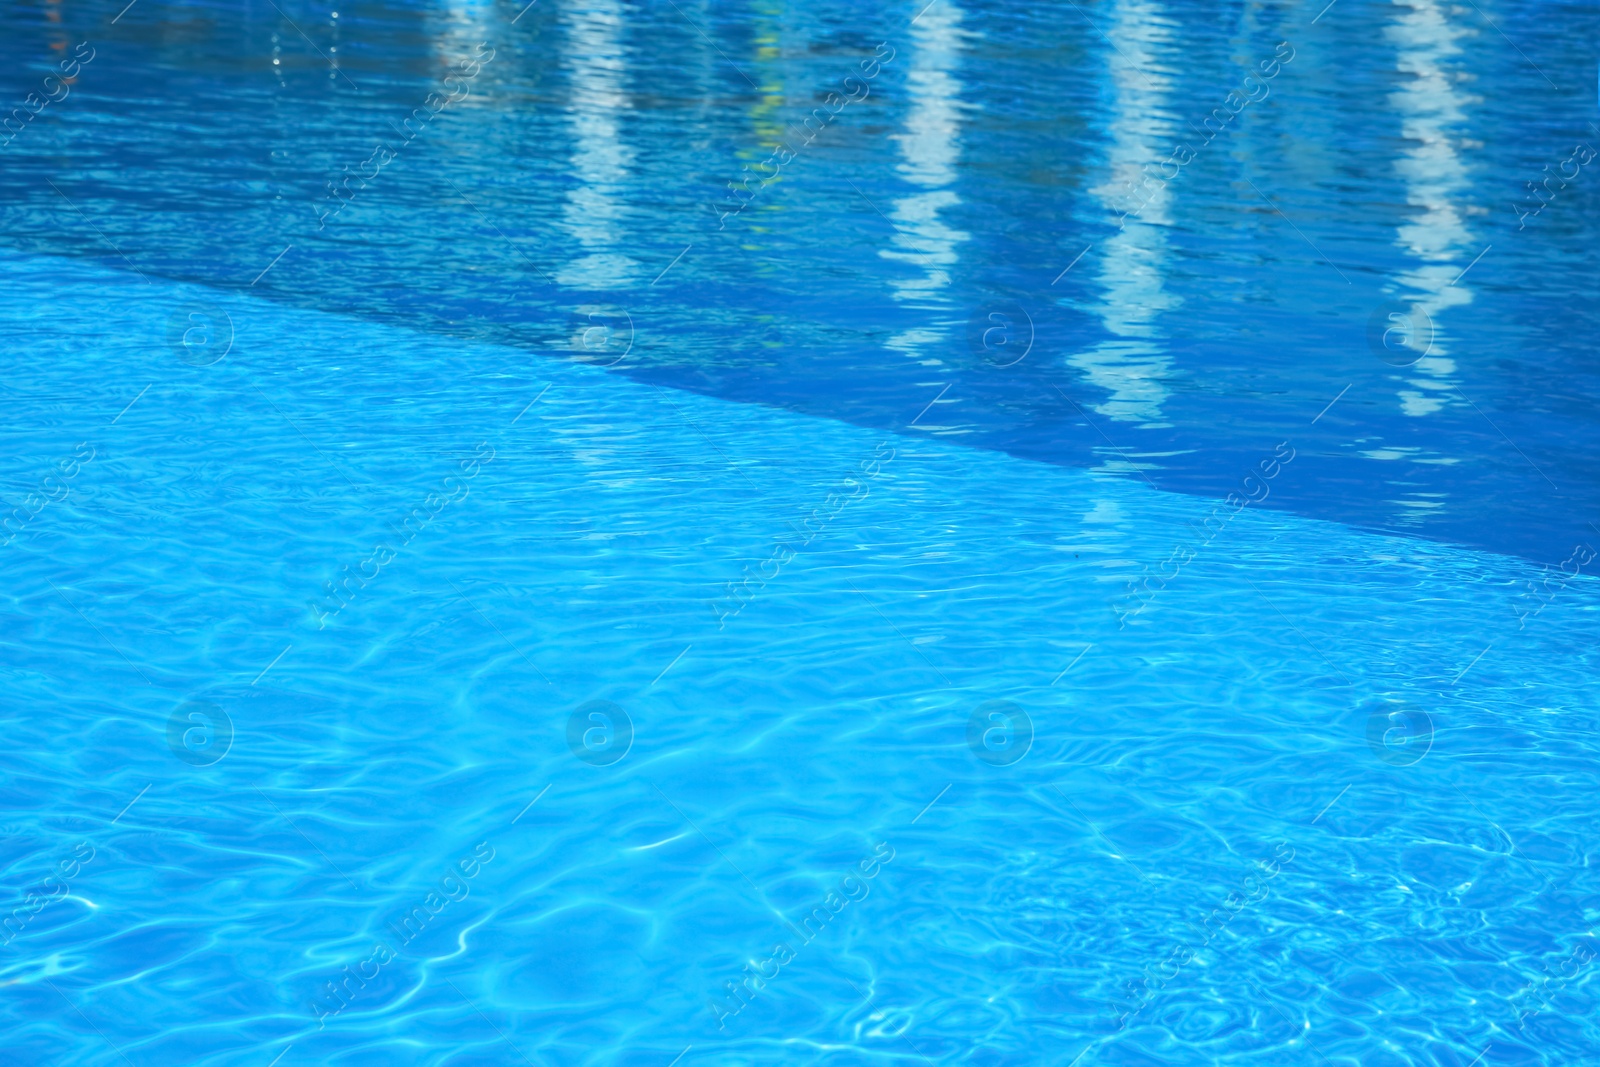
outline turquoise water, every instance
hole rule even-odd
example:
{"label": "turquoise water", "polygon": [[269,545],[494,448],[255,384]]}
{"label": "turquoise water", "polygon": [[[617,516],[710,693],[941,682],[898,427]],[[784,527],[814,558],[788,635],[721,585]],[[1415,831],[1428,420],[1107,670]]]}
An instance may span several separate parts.
{"label": "turquoise water", "polygon": [[[1593,116],[1590,9],[1550,6],[1539,24],[1431,3],[1209,9],[1147,2],[893,9],[586,5],[240,9],[27,7],[0,16],[18,100],[91,37],[95,58],[0,151],[0,335],[4,342],[4,711],[0,1065],[1299,1064],[1564,1065],[1596,1062],[1596,724],[1593,490],[1593,178],[1586,165],[1530,220],[1507,207]],[[1167,158],[1188,107],[1196,121],[1252,68],[1275,87],[1132,209],[1109,186]],[[451,71],[473,85],[334,215],[324,179],[377,158],[368,125],[402,117]],[[736,214],[722,186],[794,142],[807,102],[838,111]]]}
{"label": "turquoise water", "polygon": [[[1113,477],[648,386],[526,354],[34,257],[8,257],[6,318],[31,388],[12,415],[50,459],[87,440],[95,456],[8,549],[9,877],[30,886],[85,840],[95,856],[8,946],[8,1057],[22,1062],[149,1063],[318,1063],[514,1063],[662,1063],[825,1062],[1089,1062],[1467,1062],[1488,1044],[1535,1063],[1582,1062],[1595,1039],[1581,954],[1598,916],[1588,859],[1593,820],[1595,603],[1585,576],[1518,627],[1529,563],[1245,507],[1121,628],[1112,610],[1133,568],[1193,544],[1215,505]],[[322,583],[357,565],[483,443],[494,456],[326,625]],[[236,329],[228,358],[205,368],[181,364],[162,344],[166,306],[220,305]],[[568,719],[588,700],[614,701],[632,721],[631,749],[615,754],[567,744]],[[226,757],[208,765],[204,736],[169,748],[168,720],[190,700],[223,707],[234,732]],[[417,936],[402,948],[393,929],[481,845],[493,852]],[[968,719],[995,699],[1026,709],[1033,743],[1012,763],[1023,727],[968,748]],[[767,973],[777,944],[795,955],[735,1016],[711,1011],[750,960]],[[314,999],[349,966],[369,976],[378,943],[396,954],[320,1028]],[[792,931],[854,870],[853,900],[806,943]],[[1186,946],[1194,958],[1153,990],[1132,985]]]}

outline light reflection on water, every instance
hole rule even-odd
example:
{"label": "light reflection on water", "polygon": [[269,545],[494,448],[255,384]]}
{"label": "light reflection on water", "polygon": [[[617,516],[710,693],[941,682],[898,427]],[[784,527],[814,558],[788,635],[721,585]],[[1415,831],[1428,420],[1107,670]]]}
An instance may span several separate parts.
{"label": "light reflection on water", "polygon": [[[573,306],[632,318],[639,340],[613,372],[899,430],[945,384],[950,394],[912,429],[1064,465],[1096,465],[1104,421],[1162,488],[1221,496],[1231,465],[1297,426],[1328,472],[1279,487],[1268,505],[1377,528],[1415,529],[1415,509],[1392,503],[1394,467],[1369,455],[1405,455],[1415,499],[1432,501],[1426,535],[1537,556],[1566,551],[1576,514],[1600,496],[1600,476],[1571,449],[1545,449],[1542,410],[1558,406],[1562,441],[1590,434],[1569,384],[1588,378],[1578,351],[1594,329],[1581,271],[1600,184],[1581,174],[1521,233],[1505,199],[1588,132],[1576,44],[1593,13],[1569,12],[1510,28],[1493,12],[1421,0],[1362,8],[1216,10],[1173,0],[1110,0],[1065,16],[1028,3],[998,22],[951,1],[863,13],[843,6],[461,2],[279,14],[142,2],[108,35],[77,5],[13,11],[0,87],[19,101],[68,41],[95,36],[103,58],[5,150],[3,228],[18,248],[79,255],[212,285],[247,284],[287,245],[295,249],[253,288],[268,297],[603,363],[569,342]],[[498,50],[466,100],[451,106],[327,234],[313,231],[326,181],[368,154],[481,40]],[[862,101],[845,107],[726,230],[728,183],[759,167],[880,41],[897,50]],[[1038,331],[1026,362],[975,359],[969,333],[1000,298],[1029,314]],[[1298,54],[1216,140],[1200,146],[1197,126],[1282,39]],[[1397,371],[1367,341],[1368,318],[1383,301],[1433,333],[1428,355]],[[1513,525],[1479,521],[1480,501],[1501,509],[1521,494],[1533,462],[1558,488]],[[1184,142],[1199,156],[1168,181],[1168,153]],[[184,153],[153,147],[188,121]],[[1350,393],[1312,428],[1307,420],[1347,387]],[[1521,52],[1560,76],[1556,92]],[[417,299],[417,262],[426,263],[427,299]],[[223,78],[205,93],[185,79]],[[204,202],[203,226],[184,212]]]}
{"label": "light reflection on water", "polygon": [[1442,6],[1430,0],[1396,1],[1393,24],[1386,28],[1385,38],[1397,47],[1397,68],[1405,78],[1389,99],[1400,119],[1405,152],[1396,165],[1406,184],[1406,198],[1416,215],[1399,229],[1397,244],[1418,262],[1396,275],[1397,289],[1432,326],[1432,349],[1413,365],[1409,387],[1398,392],[1401,410],[1406,416],[1425,417],[1456,401],[1451,394],[1458,384],[1456,362],[1449,358],[1451,347],[1447,310],[1472,303],[1471,282],[1456,280],[1482,245],[1466,226],[1467,197],[1471,184],[1468,165],[1457,150],[1471,119],[1466,109],[1474,101],[1456,88],[1460,47],[1456,40],[1467,31],[1448,22]]}
{"label": "light reflection on water", "polygon": [[[946,222],[945,217],[962,203],[956,190],[964,110],[979,110],[963,101],[961,75],[964,34],[962,8],[956,3],[940,3],[923,12],[911,28],[910,42],[904,47],[905,89],[910,101],[901,130],[890,136],[900,155],[894,172],[918,191],[896,196],[889,216],[897,227],[888,247],[878,249],[880,258],[919,269],[920,275],[908,276],[902,268],[889,271],[890,295],[913,315],[913,322],[885,342],[886,347],[931,368],[945,365],[940,353],[961,340],[950,290],[962,243],[971,236]],[[961,426],[941,421],[954,418],[962,400],[954,398],[917,421],[917,429],[942,436],[960,436]]]}
{"label": "light reflection on water", "polygon": [[1153,164],[1168,157],[1178,132],[1168,109],[1173,82],[1167,70],[1176,59],[1176,27],[1156,0],[1128,0],[1117,5],[1115,19],[1108,31],[1108,139],[1106,180],[1089,191],[1110,218],[1124,217],[1117,232],[1088,254],[1098,258],[1098,286],[1103,294],[1095,309],[1109,337],[1090,350],[1067,357],[1068,364],[1083,371],[1088,383],[1110,395],[1092,406],[1095,411],[1120,422],[1133,422],[1150,428],[1167,426],[1160,406],[1170,394],[1164,380],[1172,369],[1160,320],[1181,305],[1181,300],[1166,290],[1165,281],[1169,252],[1165,230],[1172,225],[1173,183],[1158,179],[1153,189],[1146,182],[1147,173],[1162,174]]}
{"label": "light reflection on water", "polygon": [[609,0],[574,0],[561,5],[561,18],[568,37],[562,55],[571,88],[566,110],[572,146],[569,162],[573,183],[562,209],[560,225],[570,239],[566,246],[582,253],[557,271],[557,283],[579,289],[618,289],[633,282],[637,264],[623,249],[627,247],[625,189],[630,183],[634,152],[627,142],[621,119],[628,113],[626,56],[620,45],[624,27],[623,4]]}

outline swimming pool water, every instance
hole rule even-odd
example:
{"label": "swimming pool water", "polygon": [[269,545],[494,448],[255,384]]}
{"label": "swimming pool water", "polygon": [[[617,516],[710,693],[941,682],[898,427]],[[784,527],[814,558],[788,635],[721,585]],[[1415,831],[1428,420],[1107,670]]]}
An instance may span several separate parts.
{"label": "swimming pool water", "polygon": [[[1594,1061],[1596,693],[1593,492],[1594,181],[1573,143],[1595,143],[1591,8],[1449,5],[929,4],[864,12],[843,6],[572,3],[343,8],[138,3],[132,7],[54,3],[5,13],[3,90],[20,101],[87,40],[94,58],[0,150],[0,336],[5,337],[4,756],[1,1064],[229,1064],[1580,1064]],[[1570,175],[1535,217],[1511,211],[1545,164]],[[397,152],[350,198],[326,190],[335,175],[376,168],[378,139]],[[1202,122],[1253,70],[1249,101],[1217,133]],[[778,180],[726,190],[788,146]],[[447,76],[471,94],[414,118]]]}

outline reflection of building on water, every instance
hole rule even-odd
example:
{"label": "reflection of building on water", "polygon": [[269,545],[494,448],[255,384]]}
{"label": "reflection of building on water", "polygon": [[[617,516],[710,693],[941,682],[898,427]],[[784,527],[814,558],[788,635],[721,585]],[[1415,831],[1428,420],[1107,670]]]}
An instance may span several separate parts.
{"label": "reflection of building on water", "polygon": [[[906,87],[910,102],[903,131],[892,136],[899,149],[898,175],[919,190],[895,199],[889,214],[897,229],[888,248],[880,250],[879,256],[918,267],[921,273],[892,280],[893,297],[909,307],[945,312],[941,319],[902,331],[885,345],[927,365],[941,365],[943,361],[926,354],[926,348],[944,342],[949,334],[949,303],[941,294],[950,286],[950,269],[958,261],[957,246],[970,235],[945,223],[939,215],[962,202],[954,188],[961,149],[960,136],[962,84],[957,77],[962,52],[962,10],[953,0],[937,0],[912,24],[907,59]],[[939,432],[932,416],[918,427]]]}
{"label": "reflection of building on water", "polygon": [[486,43],[492,48],[497,37],[503,36],[492,0],[450,0],[429,12],[429,29],[442,69],[452,67],[476,55],[478,45]]}
{"label": "reflection of building on water", "polygon": [[567,32],[567,45],[561,57],[570,80],[568,121],[573,140],[572,173],[575,183],[562,210],[560,226],[575,242],[576,257],[555,274],[560,285],[588,289],[616,288],[631,283],[637,263],[621,251],[625,240],[623,225],[627,210],[623,198],[635,152],[624,142],[620,119],[628,104],[625,88],[626,63],[621,39],[625,12],[620,0],[571,0],[562,8],[561,21]]}
{"label": "reflection of building on water", "polygon": [[762,3],[753,5],[753,43],[755,47],[753,67],[761,98],[749,112],[749,119],[756,138],[755,146],[743,149],[738,155],[743,163],[754,168],[769,157],[773,150],[787,142],[788,138],[782,118],[785,95],[781,24],[782,4]]}
{"label": "reflection of building on water", "polygon": [[1145,166],[1166,158],[1179,138],[1165,111],[1173,82],[1161,69],[1174,36],[1172,24],[1153,0],[1127,0],[1117,5],[1114,23],[1106,34],[1115,47],[1108,55],[1111,68],[1111,89],[1107,183],[1091,191],[1103,208],[1114,216],[1137,209],[1141,199],[1150,196],[1137,216],[1128,213],[1118,233],[1100,244],[1098,285],[1104,295],[1096,310],[1111,338],[1067,359],[1068,364],[1084,372],[1087,381],[1110,395],[1093,410],[1115,420],[1163,427],[1161,405],[1170,394],[1163,381],[1172,366],[1161,342],[1158,317],[1180,303],[1163,285],[1169,254],[1164,228],[1169,222],[1171,184],[1158,180],[1133,200],[1128,194],[1145,183]]}
{"label": "reflection of building on water", "polygon": [[1415,375],[1398,394],[1403,413],[1414,416],[1428,415],[1446,405],[1456,367],[1448,355],[1440,320],[1446,309],[1471,302],[1471,291],[1452,283],[1472,259],[1474,240],[1463,220],[1460,199],[1470,185],[1450,134],[1464,123],[1466,98],[1455,90],[1445,61],[1461,51],[1455,40],[1466,32],[1451,25],[1441,5],[1433,0],[1397,0],[1398,14],[1385,35],[1399,47],[1397,69],[1410,77],[1388,98],[1401,118],[1401,131],[1407,146],[1396,166],[1405,184],[1408,204],[1418,212],[1399,229],[1397,243],[1420,262],[1398,276],[1397,299],[1411,304],[1413,319],[1433,322],[1432,351],[1409,369]]}

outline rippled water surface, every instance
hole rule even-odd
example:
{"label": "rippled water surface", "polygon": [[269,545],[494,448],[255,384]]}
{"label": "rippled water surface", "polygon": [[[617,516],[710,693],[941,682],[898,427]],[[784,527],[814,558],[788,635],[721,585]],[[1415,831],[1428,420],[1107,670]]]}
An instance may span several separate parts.
{"label": "rippled water surface", "polygon": [[592,0],[406,5],[43,1],[0,11],[0,376],[3,751],[0,755],[0,1065],[1266,1064],[1577,1065],[1600,1062],[1596,1016],[1598,503],[1596,7],[1577,3],[927,3],[871,5]]}

